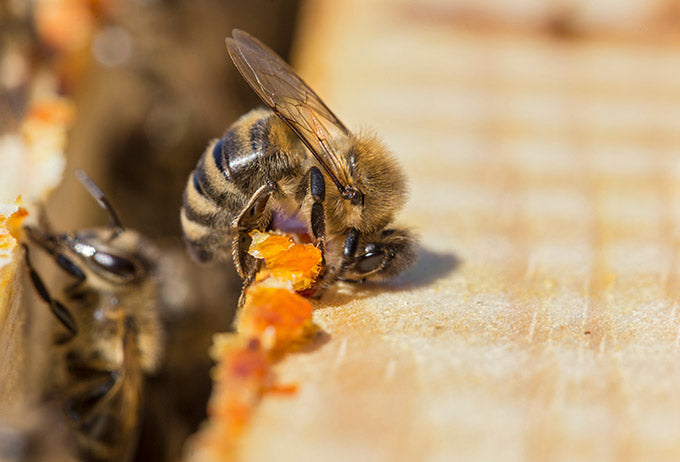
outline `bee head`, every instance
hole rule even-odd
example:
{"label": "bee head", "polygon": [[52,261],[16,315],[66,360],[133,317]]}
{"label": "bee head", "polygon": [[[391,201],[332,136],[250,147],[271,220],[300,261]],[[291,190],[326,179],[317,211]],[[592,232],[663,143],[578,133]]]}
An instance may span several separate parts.
{"label": "bee head", "polygon": [[390,278],[401,273],[410,267],[416,259],[417,240],[411,232],[401,229],[387,229],[367,235],[359,238],[356,252],[343,272],[341,279],[349,281],[363,281],[367,280],[378,281]]}
{"label": "bee head", "polygon": [[405,177],[400,166],[381,141],[374,134],[361,134],[352,136],[345,156],[352,183],[349,190],[342,192],[335,191],[335,188],[329,188],[327,195],[339,194],[337,200],[328,202],[335,205],[327,211],[336,217],[331,222],[343,223],[343,228],[355,228],[364,233],[371,232],[382,229],[391,222],[395,214],[404,204],[407,193]]}
{"label": "bee head", "polygon": [[154,269],[155,255],[153,249],[138,232],[130,230],[124,230],[120,232],[114,232],[109,228],[96,228],[65,235],[64,242],[72,253],[97,276],[112,283],[125,284],[133,284],[143,281]]}
{"label": "bee head", "polygon": [[392,219],[394,215],[404,204],[407,194],[406,182],[405,177],[400,166],[379,138],[371,134],[359,134],[355,139],[353,146],[349,152],[349,162],[350,172],[356,186],[361,193],[361,200],[358,206],[361,210],[361,225],[357,228],[361,231],[366,232],[384,228]]}
{"label": "bee head", "polygon": [[109,215],[109,225],[104,228],[96,228],[67,233],[55,234],[29,226],[25,227],[29,239],[47,251],[61,268],[81,282],[87,279],[90,285],[97,286],[97,280],[102,284],[132,284],[143,280],[152,269],[155,258],[154,252],[138,232],[124,229],[115,211],[101,191],[83,171],[79,170],[75,174],[90,194]]}
{"label": "bee head", "polygon": [[71,233],[49,234],[32,227],[26,227],[27,235],[31,241],[46,250],[63,270],[80,281],[88,280],[89,285],[98,286],[98,280],[102,284],[126,285],[141,282],[153,269],[154,256],[150,247],[143,242],[139,234],[130,230],[114,230],[110,228],[96,228],[83,230]]}

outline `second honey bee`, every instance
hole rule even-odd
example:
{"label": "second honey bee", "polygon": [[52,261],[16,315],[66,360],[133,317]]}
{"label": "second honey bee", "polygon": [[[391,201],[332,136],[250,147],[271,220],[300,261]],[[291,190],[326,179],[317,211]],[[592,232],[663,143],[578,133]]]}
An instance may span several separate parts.
{"label": "second honey bee", "polygon": [[391,227],[395,214],[403,206],[406,196],[405,175],[381,141],[374,136],[350,132],[313,91],[275,52],[247,33],[236,29],[226,41],[228,52],[238,70],[268,108],[252,110],[235,122],[222,138],[211,143],[190,176],[185,190],[181,218],[185,240],[192,255],[201,262],[232,257],[239,275],[248,282],[257,270],[258,262],[247,254],[251,230],[283,227],[277,221],[297,219],[324,254],[325,266],[322,289],[339,279],[354,282],[385,279],[404,271],[415,259],[415,238],[408,230]]}
{"label": "second honey bee", "polygon": [[56,234],[45,229],[25,228],[30,240],[46,251],[73,281],[63,289],[63,302],[52,296],[33,265],[26,246],[26,259],[31,279],[39,295],[49,306],[53,314],[63,327],[55,345],[57,360],[53,361],[49,384],[45,393],[47,399],[59,402],[73,435],[80,459],[85,461],[118,462],[131,460],[137,442],[142,399],[144,375],[153,372],[159,364],[162,344],[162,331],[159,316],[160,289],[157,274],[158,250],[137,232],[122,227],[115,213],[99,189],[80,171],[79,178],[95,198],[109,213],[111,224],[107,227]]}

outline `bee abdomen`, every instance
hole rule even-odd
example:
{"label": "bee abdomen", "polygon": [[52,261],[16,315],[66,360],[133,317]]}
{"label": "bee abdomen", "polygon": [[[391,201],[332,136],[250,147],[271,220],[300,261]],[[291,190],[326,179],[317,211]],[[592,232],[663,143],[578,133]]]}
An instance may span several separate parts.
{"label": "bee abdomen", "polygon": [[193,257],[202,263],[215,259],[228,259],[231,253],[234,220],[257,189],[268,181],[277,181],[283,177],[296,174],[300,163],[292,153],[282,151],[282,145],[289,146],[289,139],[295,135],[270,111],[258,109],[250,112],[237,121],[221,139],[213,141],[204,152],[196,168],[190,176],[184,192],[181,220],[186,244]]}
{"label": "bee abdomen", "polygon": [[70,420],[75,432],[75,436],[80,453],[84,460],[102,462],[129,461],[131,449],[135,446],[139,398],[141,391],[141,382],[130,377],[124,377],[120,371],[108,371],[88,370],[89,379],[78,379],[63,401],[63,409]]}

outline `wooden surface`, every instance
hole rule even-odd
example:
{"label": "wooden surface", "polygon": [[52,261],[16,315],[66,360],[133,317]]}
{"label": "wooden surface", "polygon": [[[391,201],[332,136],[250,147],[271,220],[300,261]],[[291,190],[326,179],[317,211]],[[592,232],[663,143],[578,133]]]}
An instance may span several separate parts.
{"label": "wooden surface", "polygon": [[631,40],[607,34],[582,37],[553,37],[541,30],[463,26],[443,15],[413,15],[415,3],[383,0],[336,2],[308,1],[297,44],[297,68],[349,127],[372,126],[385,138],[409,173],[412,197],[400,218],[421,234],[422,248],[417,266],[393,284],[338,291],[320,301],[313,317],[325,334],[307,351],[286,357],[276,368],[281,382],[301,385],[296,397],[265,397],[244,442],[243,460],[405,461],[410,460],[518,461],[575,460],[647,461],[680,460],[680,329],[678,247],[680,216],[680,41],[653,37]]}
{"label": "wooden surface", "polygon": [[22,402],[24,398],[23,377],[25,365],[23,334],[23,328],[25,321],[25,313],[20,310],[21,290],[20,279],[17,269],[18,263],[14,261],[0,268],[0,352],[3,352],[0,356],[0,413]]}
{"label": "wooden surface", "polygon": [[[52,97],[36,103],[33,107],[44,110],[45,117],[42,121],[35,117],[26,117],[20,128],[11,129],[0,123],[0,417],[5,417],[8,410],[22,405],[31,400],[38,386],[28,380],[39,361],[28,352],[38,343],[28,341],[28,332],[34,326],[26,326],[28,304],[23,298],[22,274],[26,271],[23,262],[23,253],[19,245],[20,228],[29,210],[32,215],[37,212],[37,203],[45,198],[61,179],[65,161],[63,151],[65,143],[65,132],[69,117],[47,117],[59,112],[60,108],[70,113],[73,108],[64,100],[56,100]],[[33,317],[33,324],[38,324]]]}

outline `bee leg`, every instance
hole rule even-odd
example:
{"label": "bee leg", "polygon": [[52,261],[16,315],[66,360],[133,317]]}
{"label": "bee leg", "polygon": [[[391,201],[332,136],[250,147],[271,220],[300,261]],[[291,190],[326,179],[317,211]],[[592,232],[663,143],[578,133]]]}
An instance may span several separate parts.
{"label": "bee leg", "polygon": [[238,300],[237,308],[240,310],[243,306],[245,302],[247,289],[255,280],[257,273],[261,267],[262,263],[262,260],[256,259],[250,270],[247,275],[244,279],[242,285],[241,293]]}
{"label": "bee leg", "polygon": [[85,273],[75,264],[63,254],[58,251],[55,238],[53,234],[46,233],[40,230],[30,226],[24,226],[27,235],[31,241],[39,246],[52,256],[59,267],[77,279],[76,283],[73,285],[76,285],[83,281],[86,277]]}
{"label": "bee leg", "polygon": [[78,388],[69,394],[62,403],[62,407],[66,415],[71,419],[79,426],[87,425],[86,420],[91,419],[98,420],[101,424],[101,418],[106,418],[107,414],[105,413],[98,414],[93,411],[112,390],[120,378],[120,373],[116,371],[103,371],[85,370],[91,378],[83,380]]}
{"label": "bee leg", "polygon": [[259,269],[259,265],[251,261],[255,259],[249,256],[247,252],[251,241],[250,232],[260,226],[268,199],[272,192],[273,192],[279,187],[275,182],[269,182],[257,189],[233,221],[232,226],[234,237],[232,241],[232,254],[236,269],[239,275],[242,279],[246,280],[255,268]]}
{"label": "bee leg", "polygon": [[339,273],[338,275],[341,276],[344,272],[347,266],[354,260],[357,248],[358,247],[359,235],[358,231],[354,228],[351,228],[346,238],[343,250],[343,257]]}
{"label": "bee leg", "polygon": [[33,266],[29,254],[29,250],[27,246],[23,245],[25,255],[25,259],[31,280],[37,292],[41,299],[48,303],[53,314],[68,331],[68,336],[62,341],[67,341],[74,337],[77,333],[77,326],[73,317],[69,310],[59,301],[51,297],[42,279]]}
{"label": "bee leg", "polygon": [[325,199],[325,181],[319,169],[315,165],[309,169],[309,186],[311,196],[314,202],[312,206],[310,219],[311,229],[315,239],[315,244],[322,252],[322,256],[325,249],[325,218],[323,202]]}
{"label": "bee leg", "polygon": [[358,245],[359,239],[359,233],[355,228],[351,228],[346,238],[344,243],[342,260],[339,266],[334,269],[332,269],[325,274],[321,285],[314,295],[314,298],[320,298],[328,287],[338,280],[346,282],[364,282],[362,281],[356,281],[343,278],[343,274],[354,259]]}

